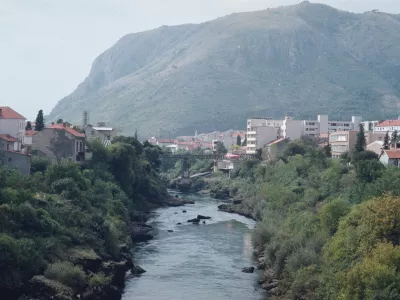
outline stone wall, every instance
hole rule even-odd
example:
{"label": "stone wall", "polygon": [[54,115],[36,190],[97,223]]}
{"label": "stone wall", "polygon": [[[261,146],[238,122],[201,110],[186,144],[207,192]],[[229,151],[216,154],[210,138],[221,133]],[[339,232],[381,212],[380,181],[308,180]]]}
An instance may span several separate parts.
{"label": "stone wall", "polygon": [[18,152],[6,151],[2,151],[1,153],[0,160],[1,164],[8,168],[15,169],[19,171],[20,173],[25,174],[30,174],[31,164],[31,157],[28,155]]}

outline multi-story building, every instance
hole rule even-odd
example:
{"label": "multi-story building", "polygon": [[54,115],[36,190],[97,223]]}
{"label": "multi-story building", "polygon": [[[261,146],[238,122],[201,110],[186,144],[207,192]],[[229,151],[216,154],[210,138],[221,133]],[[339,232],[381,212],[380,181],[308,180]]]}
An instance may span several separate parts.
{"label": "multi-story building", "polygon": [[273,120],[269,118],[254,117],[247,120],[247,129],[246,138],[247,142],[246,151],[247,154],[255,154],[257,149],[262,148],[270,142],[279,138],[280,131],[283,124],[283,120],[281,121],[277,120]]}
{"label": "multi-story building", "polygon": [[375,125],[373,132],[379,132],[384,133],[389,132],[389,134],[391,134],[395,131],[396,131],[400,132],[400,120],[387,120]]}
{"label": "multi-story building", "polygon": [[21,151],[23,144],[23,138],[25,134],[25,117],[24,117],[9,107],[0,107],[0,134],[7,134],[15,138],[18,141],[14,145],[14,151]]}
{"label": "multi-story building", "polygon": [[342,154],[351,150],[355,147],[356,142],[357,138],[357,131],[338,131],[336,132],[330,133],[329,139],[329,143],[331,146],[332,158],[339,158]]}
{"label": "multi-story building", "polygon": [[378,124],[382,122],[383,121],[364,121],[360,123],[363,125],[365,131],[367,132],[367,131],[371,132],[375,132],[375,128]]}

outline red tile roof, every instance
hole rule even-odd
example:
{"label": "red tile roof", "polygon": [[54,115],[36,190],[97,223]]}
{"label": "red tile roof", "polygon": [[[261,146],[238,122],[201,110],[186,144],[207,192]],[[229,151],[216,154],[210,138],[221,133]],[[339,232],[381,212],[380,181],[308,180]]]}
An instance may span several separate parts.
{"label": "red tile roof", "polygon": [[400,159],[400,151],[390,150],[385,150],[387,151],[384,151],[388,156],[390,159]]}
{"label": "red tile roof", "polygon": [[173,139],[160,139],[156,141],[159,143],[173,143],[177,142]]}
{"label": "red tile roof", "polygon": [[17,139],[14,137],[8,134],[0,134],[0,139],[4,140],[8,142],[15,142],[13,143],[17,142]]}
{"label": "red tile roof", "polygon": [[278,139],[277,139],[273,141],[266,145],[269,145],[267,146],[273,145],[285,140],[285,138],[280,138]]}
{"label": "red tile roof", "polygon": [[400,126],[400,120],[386,120],[382,122],[375,126],[376,127],[387,127],[396,126]]}
{"label": "red tile roof", "polygon": [[5,119],[21,119],[25,120],[25,117],[24,117],[9,107],[6,107],[0,106],[0,118]]}
{"label": "red tile roof", "polygon": [[38,133],[38,131],[32,130],[26,130],[25,132],[25,136],[28,136],[29,137],[34,135]]}
{"label": "red tile roof", "polygon": [[76,137],[83,138],[85,137],[85,134],[81,133],[70,127],[66,125],[62,124],[53,124],[50,126],[46,128],[55,129],[59,129],[64,130],[72,135]]}

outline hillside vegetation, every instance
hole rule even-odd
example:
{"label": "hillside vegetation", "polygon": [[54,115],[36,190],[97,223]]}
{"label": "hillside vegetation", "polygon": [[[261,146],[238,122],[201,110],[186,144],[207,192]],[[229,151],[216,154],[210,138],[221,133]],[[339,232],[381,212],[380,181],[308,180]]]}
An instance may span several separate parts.
{"label": "hillside vegetation", "polygon": [[91,145],[92,159],[89,165],[83,169],[73,163],[65,161],[58,164],[49,166],[45,160],[35,160],[33,165],[37,172],[29,176],[22,176],[18,173],[4,168],[0,168],[0,292],[2,299],[70,300],[75,299],[97,300],[102,299],[120,299],[126,271],[132,267],[130,248],[132,242],[130,236],[135,225],[131,224],[142,205],[162,205],[167,196],[167,192],[157,174],[159,149],[148,144],[142,145],[132,138],[118,137],[110,147],[104,148],[99,141]]}
{"label": "hillside vegetation", "polygon": [[242,204],[231,206],[236,211],[252,215],[259,220],[257,227],[253,235],[253,241],[261,258],[261,265],[265,270],[265,278],[261,283],[274,299],[365,300],[382,299],[380,300],[400,299],[400,228],[399,224],[400,212],[400,169],[395,167],[385,167],[379,162],[375,153],[364,151],[355,152],[341,160],[334,160],[327,156],[329,151],[318,147],[316,142],[308,138],[290,143],[284,156],[279,160],[263,164],[249,161],[232,173],[232,180],[222,179],[211,181],[210,189],[240,199],[244,199]]}
{"label": "hillside vegetation", "polygon": [[48,120],[62,118],[74,122],[80,122],[83,109],[87,109],[93,121],[108,121],[120,128],[125,133],[133,133],[136,127],[141,135],[157,134],[160,128],[175,135],[193,133],[196,129],[202,132],[242,127],[247,117],[253,115],[283,117],[286,113],[299,118],[313,118],[319,113],[325,113],[336,119],[347,119],[353,114],[360,114],[366,119],[379,119],[397,116],[400,91],[400,16],[377,12],[355,14],[338,10],[325,5],[304,2],[297,5],[246,13],[234,14],[198,25],[164,26],[154,30],[126,35],[95,60],[89,75],[72,94],[61,100],[49,115]]}

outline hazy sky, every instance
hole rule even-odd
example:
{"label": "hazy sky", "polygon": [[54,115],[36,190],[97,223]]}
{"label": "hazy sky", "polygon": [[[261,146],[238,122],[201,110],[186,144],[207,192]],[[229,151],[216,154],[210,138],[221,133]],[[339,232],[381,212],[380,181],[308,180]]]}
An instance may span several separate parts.
{"label": "hazy sky", "polygon": [[[0,0],[0,87],[1,91],[0,105],[10,105],[28,118],[33,118],[41,107],[47,115],[58,100],[72,92],[76,87],[88,74],[91,64],[95,57],[108,48],[125,34],[150,29],[164,25],[171,25],[185,23],[197,23],[235,12],[255,10],[301,2],[294,0]],[[400,0],[322,0],[316,1],[343,9],[358,12],[376,9],[393,13],[400,13]]]}

